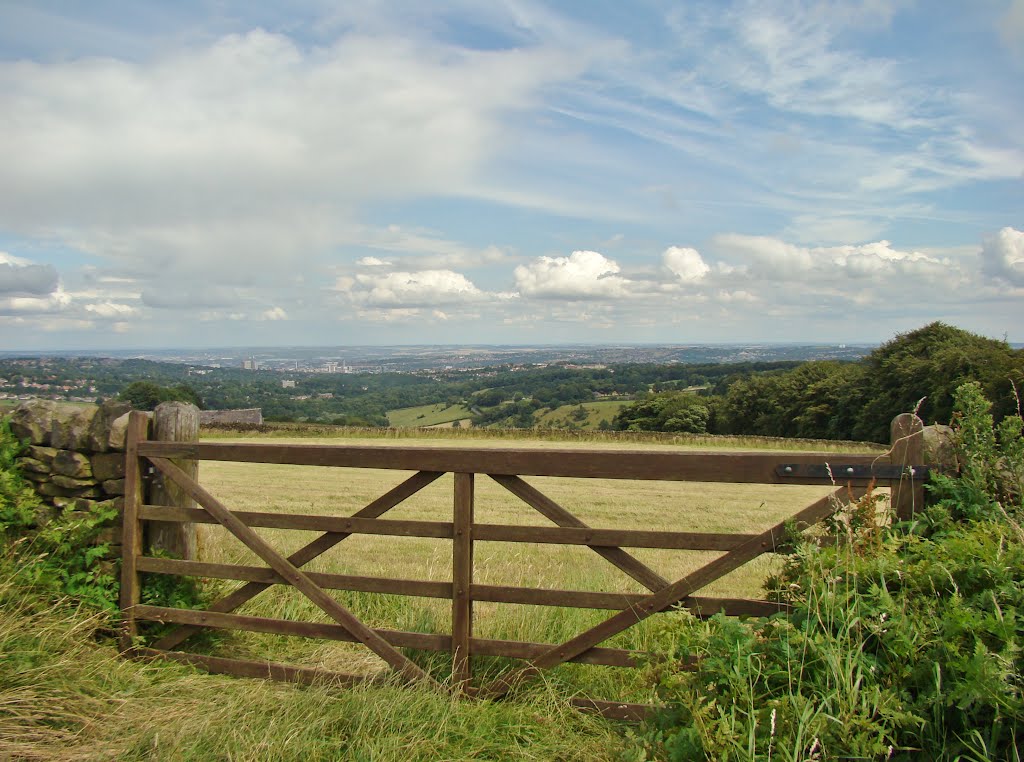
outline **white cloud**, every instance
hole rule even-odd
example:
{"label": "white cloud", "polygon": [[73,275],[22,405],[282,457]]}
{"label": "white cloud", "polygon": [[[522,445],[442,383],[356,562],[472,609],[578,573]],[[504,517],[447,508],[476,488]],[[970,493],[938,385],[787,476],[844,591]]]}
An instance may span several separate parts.
{"label": "white cloud", "polygon": [[758,301],[757,297],[748,291],[744,290],[729,291],[722,290],[717,293],[717,300],[722,303],[741,303],[750,304]]}
{"label": "white cloud", "polygon": [[514,271],[516,286],[523,296],[544,298],[586,299],[619,298],[629,296],[630,281],[619,275],[620,266],[596,251],[575,251],[568,257],[554,257],[541,256],[528,265],[517,266]]}
{"label": "white cloud", "polygon": [[666,249],[662,255],[664,265],[681,281],[685,283],[693,283],[701,281],[708,273],[710,269],[697,250],[690,248],[673,246]]}
{"label": "white cloud", "polygon": [[488,296],[462,274],[449,270],[425,270],[416,272],[400,271],[378,274],[374,273],[358,274],[353,278],[344,276],[335,281],[335,290],[347,294],[352,301],[363,306],[387,308],[407,308],[475,302],[484,299]]}
{"label": "white cloud", "polygon": [[126,304],[111,302],[101,302],[84,305],[84,310],[89,313],[101,318],[109,319],[113,318],[120,319],[134,315],[138,312],[137,308]]}
{"label": "white cloud", "polygon": [[496,264],[509,258],[507,252],[498,246],[492,245],[478,249],[442,237],[436,231],[410,228],[395,224],[390,224],[382,228],[354,227],[348,236],[350,244],[386,251],[397,255],[386,261],[374,256],[364,256],[355,263],[360,266],[393,266],[410,269],[464,269]]}
{"label": "white cloud", "polygon": [[803,284],[836,281],[841,278],[870,279],[881,282],[904,275],[926,280],[947,278],[958,274],[959,264],[949,259],[942,259],[917,251],[905,251],[894,249],[888,240],[865,244],[824,247],[803,247],[773,238],[729,233],[717,236],[712,240],[726,261],[732,258],[731,265],[752,279],[770,281],[783,281]]}
{"label": "white cloud", "polygon": [[1004,227],[995,235],[985,239],[981,250],[982,268],[984,273],[992,278],[1005,280],[1014,286],[1024,287],[1024,233],[1011,227]]}
{"label": "white cloud", "polygon": [[745,2],[726,9],[681,8],[671,16],[673,27],[683,40],[716,40],[718,44],[705,47],[699,67],[704,79],[721,84],[725,83],[762,98],[778,110],[819,116],[827,115],[851,118],[868,123],[907,126],[917,121],[912,111],[919,99],[907,97],[909,90],[893,60],[863,55],[840,44],[847,25],[887,24],[892,10],[840,3],[783,3]]}
{"label": "white cloud", "polygon": [[360,259],[356,262],[356,266],[367,267],[381,267],[390,266],[392,263],[380,259],[372,256],[367,256]]}
{"label": "white cloud", "polygon": [[35,297],[10,296],[6,297],[0,296],[0,315],[46,315],[63,312],[72,304],[72,297],[59,288],[47,296]]}
{"label": "white cloud", "polygon": [[276,321],[288,320],[288,316],[285,310],[276,306],[261,313],[261,320]]}
{"label": "white cloud", "polygon": [[714,244],[727,255],[736,257],[758,276],[774,279],[778,279],[799,276],[808,273],[815,264],[810,249],[801,247],[770,237],[728,233],[716,236],[713,240]]}
{"label": "white cloud", "polygon": [[[59,241],[108,262],[117,276],[138,277],[151,293],[171,281],[186,283],[207,275],[223,285],[278,285],[282,278],[313,269],[325,258],[363,237],[355,220],[366,202],[465,192],[475,186],[489,158],[504,144],[510,116],[533,108],[544,85],[575,76],[585,63],[551,46],[484,51],[393,36],[364,36],[352,31],[323,47],[304,47],[285,35],[257,30],[167,53],[167,47],[137,61],[96,58],[47,62],[0,60],[0,180],[6,194],[0,209],[0,230]],[[422,235],[412,242],[439,256],[473,256]],[[408,237],[399,230],[388,235],[396,251]]]}
{"label": "white cloud", "polygon": [[23,258],[17,257],[6,252],[0,251],[0,265],[22,266],[21,267],[33,264],[31,261]]}

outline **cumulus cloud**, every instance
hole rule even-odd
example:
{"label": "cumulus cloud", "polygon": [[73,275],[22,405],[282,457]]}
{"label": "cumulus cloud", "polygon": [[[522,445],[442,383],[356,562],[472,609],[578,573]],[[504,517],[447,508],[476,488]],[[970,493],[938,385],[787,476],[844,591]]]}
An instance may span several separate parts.
{"label": "cumulus cloud", "polygon": [[0,296],[0,315],[48,315],[65,311],[72,304],[72,297],[59,288],[46,296]]}
{"label": "cumulus cloud", "polygon": [[343,276],[336,281],[335,290],[347,294],[352,301],[368,307],[395,308],[416,308],[473,302],[485,299],[487,295],[462,274],[449,270],[425,270],[417,272],[399,271],[384,273],[359,273],[354,278]]}
{"label": "cumulus cloud", "polygon": [[1024,233],[1011,227],[1004,227],[997,234],[986,239],[983,243],[981,251],[982,267],[984,273],[992,278],[1004,280],[1015,286],[1024,287]]}
{"label": "cumulus cloud", "polygon": [[893,248],[890,242],[884,240],[867,244],[824,247],[805,247],[769,237],[737,234],[722,234],[712,240],[727,263],[735,268],[737,273],[756,280],[802,282],[820,282],[842,278],[883,280],[900,276],[912,276],[919,279],[936,279],[955,274],[958,270],[957,264],[949,259],[943,259],[918,251],[905,251]]}
{"label": "cumulus cloud", "polygon": [[685,283],[692,283],[701,281],[708,273],[710,269],[697,250],[690,248],[673,246],[668,248],[663,252],[662,259],[665,266],[681,281]]}
{"label": "cumulus cloud", "polygon": [[379,267],[390,266],[391,263],[372,256],[368,256],[360,258],[356,263],[357,266],[366,267]]}
{"label": "cumulus cloud", "polygon": [[288,316],[285,310],[280,307],[276,306],[261,313],[261,319],[269,321],[278,321],[287,320]]}
{"label": "cumulus cloud", "polygon": [[4,252],[0,252],[0,295],[33,296],[39,296],[49,294],[57,288],[59,279],[56,269],[50,265],[39,265],[18,257],[13,256]]}
{"label": "cumulus cloud", "polygon": [[619,275],[620,268],[617,263],[597,252],[582,250],[574,251],[569,257],[553,257],[541,256],[528,265],[516,266],[514,273],[516,285],[521,295],[528,297],[577,300],[590,299],[621,298],[629,295],[631,281]]}

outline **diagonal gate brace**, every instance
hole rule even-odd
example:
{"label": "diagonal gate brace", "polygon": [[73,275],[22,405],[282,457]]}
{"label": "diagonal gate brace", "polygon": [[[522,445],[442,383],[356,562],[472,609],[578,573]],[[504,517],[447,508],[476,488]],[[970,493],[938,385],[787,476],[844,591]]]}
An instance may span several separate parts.
{"label": "diagonal gate brace", "polygon": [[480,691],[478,695],[488,698],[499,698],[525,680],[571,659],[656,613],[676,604],[682,599],[716,579],[732,571],[760,555],[773,549],[778,538],[790,522],[796,522],[798,526],[808,526],[819,521],[834,512],[836,503],[847,496],[855,500],[867,492],[866,487],[851,487],[839,490],[817,501],[787,520],[776,525],[689,575],[682,578],[566,642],[551,647],[526,666],[497,679]]}
{"label": "diagonal gate brace", "polygon": [[[433,482],[441,476],[442,472],[418,472],[354,514],[352,518],[377,518]],[[287,560],[296,567],[302,567],[351,536],[351,533],[327,532],[295,552]],[[218,613],[230,613],[273,585],[259,582],[249,582],[211,604],[207,610]],[[173,630],[153,644],[153,649],[168,650],[172,649],[203,628],[198,625],[183,625]]]}
{"label": "diagonal gate brace", "polygon": [[223,526],[256,554],[286,581],[292,585],[362,643],[408,679],[436,683],[429,675],[389,644],[378,634],[363,623],[300,570],[281,555],[254,531],[183,471],[166,458],[150,457],[151,461],[162,473],[180,486]]}
{"label": "diagonal gate brace", "polygon": [[[518,476],[511,476],[491,474],[491,478],[560,527],[590,528],[587,524]],[[620,548],[614,548],[598,546],[588,546],[593,550],[622,571],[654,592],[666,587],[669,582],[633,556]]]}

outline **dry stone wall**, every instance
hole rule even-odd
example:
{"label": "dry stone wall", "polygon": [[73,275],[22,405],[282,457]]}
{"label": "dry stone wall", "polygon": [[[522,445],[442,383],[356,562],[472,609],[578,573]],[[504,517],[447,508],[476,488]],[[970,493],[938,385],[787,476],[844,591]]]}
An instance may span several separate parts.
{"label": "dry stone wall", "polygon": [[251,408],[249,409],[214,410],[205,410],[199,411],[199,425],[206,425],[210,424],[217,425],[246,424],[263,425],[262,408]]}
{"label": "dry stone wall", "polygon": [[[99,406],[38,400],[24,402],[10,416],[11,431],[18,438],[29,443],[19,462],[21,473],[32,484],[42,503],[36,522],[41,525],[59,516],[73,518],[75,512],[85,513],[100,504],[121,510],[123,505],[125,466],[124,447],[130,404],[110,400]],[[111,556],[120,555],[121,526],[115,525],[103,530],[96,540],[97,544],[109,543]]]}

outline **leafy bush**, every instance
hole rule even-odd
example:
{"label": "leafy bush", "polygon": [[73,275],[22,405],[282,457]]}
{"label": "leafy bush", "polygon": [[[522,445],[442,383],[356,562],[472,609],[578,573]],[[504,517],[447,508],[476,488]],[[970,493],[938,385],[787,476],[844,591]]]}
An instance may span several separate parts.
{"label": "leafy bush", "polygon": [[[94,609],[113,614],[119,610],[119,560],[110,560],[110,544],[98,541],[102,532],[116,523],[118,512],[111,502],[96,503],[86,511],[70,511],[48,520],[39,521],[41,506],[39,498],[16,469],[16,459],[23,445],[14,437],[5,421],[0,421],[0,552],[15,556],[18,579],[36,589],[47,589],[56,597],[69,597]],[[142,594],[143,602],[156,605],[195,608],[209,596],[194,578],[163,575],[144,575]]]}
{"label": "leafy bush", "polygon": [[1016,759],[1024,739],[1024,587],[1024,532],[1017,522],[1022,512],[1020,478],[1024,464],[1020,418],[1006,418],[996,430],[980,388],[974,383],[958,388],[954,420],[963,468],[962,479],[937,479],[931,490],[934,503],[915,521],[891,525],[879,495],[870,495],[838,513],[827,529],[835,543],[802,542],[786,559],[781,573],[769,582],[770,592],[793,607],[789,614],[744,622],[717,616],[703,623],[686,613],[674,613],[662,627],[661,637],[670,660],[697,655],[700,664],[693,673],[652,666],[664,709],[642,729],[634,759],[704,760],[791,759]]}
{"label": "leafy bush", "polygon": [[0,419],[0,537],[7,535],[10,530],[25,526],[32,522],[39,505],[39,501],[35,493],[20,475],[15,467],[15,459],[21,451],[21,445],[12,434],[6,420]]}

